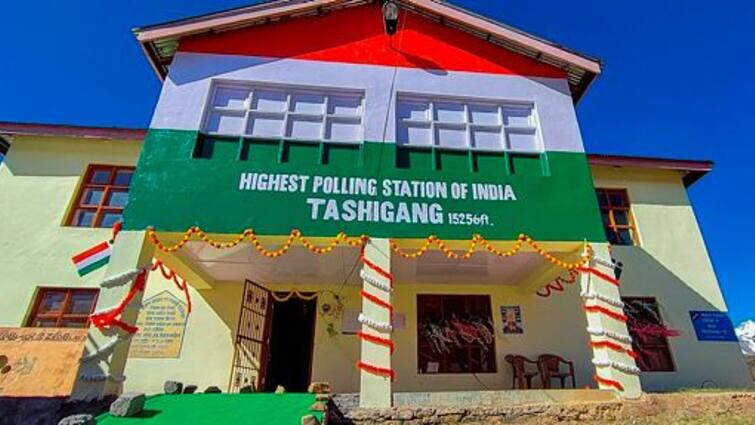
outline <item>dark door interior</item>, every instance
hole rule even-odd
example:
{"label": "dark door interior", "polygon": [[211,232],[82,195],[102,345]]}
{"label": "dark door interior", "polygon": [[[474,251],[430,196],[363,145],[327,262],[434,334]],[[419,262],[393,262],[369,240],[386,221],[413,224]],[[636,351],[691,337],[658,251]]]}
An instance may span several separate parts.
{"label": "dark door interior", "polygon": [[306,392],[310,382],[312,354],[313,348],[316,313],[316,299],[307,301],[296,297],[292,297],[284,302],[274,302],[273,309],[272,326],[267,370],[265,382],[265,391],[274,391],[278,385],[283,385],[287,392]]}

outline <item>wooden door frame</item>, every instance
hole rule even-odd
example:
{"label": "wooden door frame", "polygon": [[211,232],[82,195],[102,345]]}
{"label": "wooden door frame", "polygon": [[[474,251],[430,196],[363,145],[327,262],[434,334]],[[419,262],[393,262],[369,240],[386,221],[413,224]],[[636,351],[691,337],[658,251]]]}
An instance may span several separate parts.
{"label": "wooden door frame", "polygon": [[[318,313],[318,306],[319,296],[317,296],[313,299],[307,302],[314,302],[314,309],[315,309],[311,326],[312,338],[309,345],[309,364],[308,379],[310,385],[313,380],[314,352],[314,348],[316,336],[316,325]],[[317,291],[310,291],[306,292],[301,292],[302,295],[307,296],[317,294]],[[271,291],[278,295],[278,294],[287,295],[287,292],[277,291]],[[273,304],[278,302],[272,297]],[[272,332],[272,326],[270,326],[271,330]],[[272,313],[271,315],[271,321],[272,319]]]}
{"label": "wooden door frame", "polygon": [[[228,387],[230,392],[234,387],[234,380],[237,370],[237,363],[239,360],[239,343],[241,339],[258,343],[260,344],[259,365],[257,372],[257,378],[254,384],[255,391],[259,391],[260,388],[264,386],[268,360],[269,345],[271,333],[271,325],[273,306],[273,298],[270,290],[259,284],[248,279],[245,279],[238,316],[236,331],[236,335],[234,339],[234,353],[232,361],[230,378]],[[259,340],[241,335],[240,332],[245,309],[250,310],[252,314],[261,314],[248,307],[245,306],[245,299],[247,292],[248,286],[253,286],[263,291],[267,294],[265,308],[262,336],[261,340]]]}

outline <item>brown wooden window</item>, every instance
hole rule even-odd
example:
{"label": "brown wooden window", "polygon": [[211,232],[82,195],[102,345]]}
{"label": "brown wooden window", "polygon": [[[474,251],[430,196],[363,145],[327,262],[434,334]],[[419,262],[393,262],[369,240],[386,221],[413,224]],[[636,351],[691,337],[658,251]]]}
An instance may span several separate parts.
{"label": "brown wooden window", "polygon": [[637,240],[637,234],[629,200],[626,190],[620,189],[600,189],[596,189],[598,201],[607,239],[611,244],[618,245],[634,245]]}
{"label": "brown wooden window", "polygon": [[134,167],[100,165],[90,165],[84,177],[84,181],[76,197],[73,209],[69,218],[69,225],[79,227],[98,227],[109,228],[122,219],[122,214],[129,197],[129,188],[134,171]]}
{"label": "brown wooden window", "polygon": [[98,289],[80,288],[41,288],[38,292],[34,302],[32,313],[27,322],[27,327],[55,327],[84,328],[89,326],[89,316],[94,310],[99,291]]}
{"label": "brown wooden window", "polygon": [[656,300],[650,297],[625,297],[621,299],[625,303],[624,311],[628,319],[627,326],[633,341],[633,349],[640,356],[636,361],[639,368],[643,371],[661,372],[675,370],[668,342],[669,329],[664,326]]}
{"label": "brown wooden window", "polygon": [[442,373],[496,373],[496,360],[494,342],[494,327],[492,322],[490,297],[485,295],[417,295],[418,313],[418,372],[423,374]]}

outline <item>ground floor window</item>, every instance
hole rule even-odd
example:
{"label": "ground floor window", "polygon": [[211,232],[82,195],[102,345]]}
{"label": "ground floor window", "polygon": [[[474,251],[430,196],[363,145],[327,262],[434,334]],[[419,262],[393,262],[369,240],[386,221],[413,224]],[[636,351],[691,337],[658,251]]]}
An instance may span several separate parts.
{"label": "ground floor window", "polygon": [[27,327],[52,327],[85,328],[89,326],[89,317],[94,310],[99,290],[95,288],[41,288],[36,295],[31,314],[27,322]]}
{"label": "ground floor window", "polygon": [[423,374],[442,373],[496,373],[496,361],[494,343],[494,329],[492,321],[490,296],[485,295],[417,295],[418,313],[418,372]]}
{"label": "ground floor window", "polygon": [[627,323],[628,329],[633,341],[633,348],[638,355],[637,364],[641,371],[658,372],[675,370],[667,338],[669,334],[668,328],[664,326],[656,300],[650,297],[625,297],[621,299],[625,302],[624,312],[629,319]]}

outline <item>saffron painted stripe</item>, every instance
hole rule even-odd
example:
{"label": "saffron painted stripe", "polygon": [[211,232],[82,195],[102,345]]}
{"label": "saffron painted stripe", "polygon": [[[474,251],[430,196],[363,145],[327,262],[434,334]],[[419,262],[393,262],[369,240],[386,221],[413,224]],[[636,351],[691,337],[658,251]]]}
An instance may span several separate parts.
{"label": "saffron painted stripe", "polygon": [[106,250],[110,250],[110,244],[107,242],[103,242],[90,248],[85,251],[75,255],[72,259],[74,263],[78,263],[82,261],[91,256]]}
{"label": "saffron painted stripe", "polygon": [[108,258],[111,254],[111,250],[109,246],[106,251],[102,251],[92,255],[76,263],[75,262],[75,266],[80,269],[98,261],[99,261],[103,258]]}
{"label": "saffron painted stripe", "polygon": [[565,78],[564,71],[493,44],[463,31],[446,26],[411,12],[402,12],[397,33],[392,37],[385,34],[382,12],[378,5],[369,5],[349,8],[318,16],[300,18],[218,33],[203,34],[181,40],[179,51],[201,53],[217,53],[250,56],[265,56],[279,58],[292,58],[331,62],[394,66],[406,68],[454,71],[480,72],[498,74]]}
{"label": "saffron painted stripe", "polygon": [[365,140],[395,143],[397,132],[394,93],[473,99],[503,103],[534,103],[544,149],[548,151],[584,152],[582,141],[568,84],[565,79],[448,71],[431,73],[425,70],[403,68],[396,70],[387,66],[321,62],[309,60],[282,59],[214,54],[180,53],[173,60],[169,77],[165,82],[150,127],[154,129],[196,131],[202,127],[203,112],[213,79],[248,83],[252,85],[285,84],[317,88],[339,88],[364,92],[363,123]]}
{"label": "saffron painted stripe", "polygon": [[111,257],[107,256],[107,257],[103,258],[84,267],[78,269],[78,273],[80,276],[84,276],[108,264]]}

